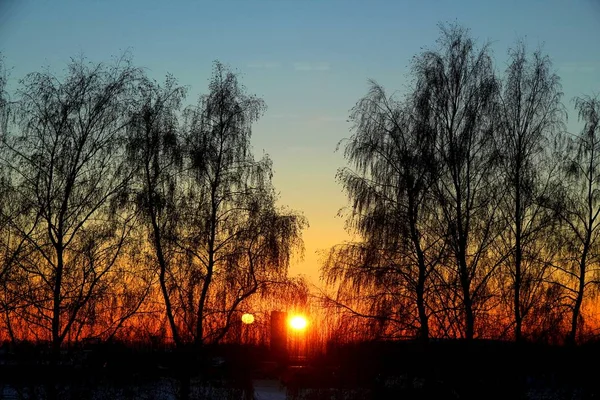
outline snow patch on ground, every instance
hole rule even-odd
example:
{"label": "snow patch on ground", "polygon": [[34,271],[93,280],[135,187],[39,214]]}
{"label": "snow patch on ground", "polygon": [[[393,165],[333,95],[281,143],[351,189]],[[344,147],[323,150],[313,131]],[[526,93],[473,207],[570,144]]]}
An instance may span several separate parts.
{"label": "snow patch on ground", "polygon": [[283,388],[278,380],[253,380],[254,391],[254,395],[256,400],[286,400],[286,392],[285,388]]}

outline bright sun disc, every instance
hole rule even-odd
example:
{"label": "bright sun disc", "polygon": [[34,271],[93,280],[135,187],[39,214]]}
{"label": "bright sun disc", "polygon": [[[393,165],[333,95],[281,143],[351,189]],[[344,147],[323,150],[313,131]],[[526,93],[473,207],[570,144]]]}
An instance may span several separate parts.
{"label": "bright sun disc", "polygon": [[301,330],[305,329],[307,325],[307,321],[304,317],[300,316],[294,316],[289,322],[291,328],[295,330]]}

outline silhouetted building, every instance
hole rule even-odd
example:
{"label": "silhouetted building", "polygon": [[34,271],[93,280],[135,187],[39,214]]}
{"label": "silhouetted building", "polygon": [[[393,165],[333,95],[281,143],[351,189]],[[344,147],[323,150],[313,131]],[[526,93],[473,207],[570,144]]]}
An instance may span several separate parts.
{"label": "silhouetted building", "polygon": [[287,328],[286,324],[287,318],[287,313],[280,311],[271,311],[271,324],[270,347],[273,358],[277,361],[283,361],[287,360]]}

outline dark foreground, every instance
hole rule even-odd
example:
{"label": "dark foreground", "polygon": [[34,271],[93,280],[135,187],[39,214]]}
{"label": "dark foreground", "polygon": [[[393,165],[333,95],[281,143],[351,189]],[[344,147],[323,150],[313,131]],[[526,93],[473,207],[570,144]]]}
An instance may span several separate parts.
{"label": "dark foreground", "polygon": [[600,399],[600,344],[589,344],[574,348],[489,341],[438,341],[425,345],[412,342],[373,342],[330,347],[326,353],[302,360],[278,357],[262,347],[222,346],[204,349],[202,353],[99,343],[89,344],[63,351],[58,359],[52,359],[46,346],[23,343],[17,346],[4,345],[0,351],[0,399],[166,399],[345,399]]}

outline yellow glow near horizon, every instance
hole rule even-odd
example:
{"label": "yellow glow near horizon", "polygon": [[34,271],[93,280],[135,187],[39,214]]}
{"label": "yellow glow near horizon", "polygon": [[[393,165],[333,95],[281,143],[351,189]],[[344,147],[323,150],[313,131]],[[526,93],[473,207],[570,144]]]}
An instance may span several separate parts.
{"label": "yellow glow near horizon", "polygon": [[246,313],[242,315],[241,319],[244,324],[252,324],[254,321],[254,317],[252,314]]}
{"label": "yellow glow near horizon", "polygon": [[302,316],[294,316],[289,320],[289,324],[291,328],[295,330],[300,331],[305,329],[307,325],[307,319]]}

